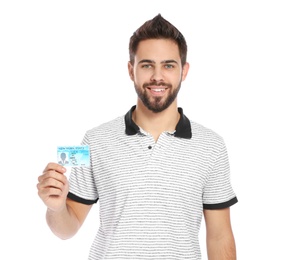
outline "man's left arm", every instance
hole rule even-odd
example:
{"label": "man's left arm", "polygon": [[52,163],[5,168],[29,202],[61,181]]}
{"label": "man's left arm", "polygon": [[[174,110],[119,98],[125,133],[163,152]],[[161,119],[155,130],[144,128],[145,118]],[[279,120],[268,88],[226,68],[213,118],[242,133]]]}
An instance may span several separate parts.
{"label": "man's left arm", "polygon": [[205,209],[204,211],[204,215],[206,226],[206,232],[207,252],[209,260],[236,260],[236,248],[234,236],[232,230],[230,218],[230,208],[226,208],[222,209],[211,209],[213,210]]}

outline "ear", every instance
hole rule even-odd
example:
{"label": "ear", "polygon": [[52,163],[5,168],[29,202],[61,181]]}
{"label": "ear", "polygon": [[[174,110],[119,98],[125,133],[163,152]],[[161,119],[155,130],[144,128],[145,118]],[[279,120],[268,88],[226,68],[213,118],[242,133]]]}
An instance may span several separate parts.
{"label": "ear", "polygon": [[128,64],[128,68],[129,76],[132,81],[134,81],[134,71],[133,66],[129,60]]}
{"label": "ear", "polygon": [[182,81],[184,81],[187,76],[189,69],[190,66],[188,62],[186,62],[183,67],[182,74]]}

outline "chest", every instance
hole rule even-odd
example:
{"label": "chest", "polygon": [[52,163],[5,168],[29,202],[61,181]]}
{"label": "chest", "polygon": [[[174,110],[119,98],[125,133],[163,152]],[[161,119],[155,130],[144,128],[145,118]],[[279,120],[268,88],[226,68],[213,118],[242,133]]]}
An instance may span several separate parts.
{"label": "chest", "polygon": [[94,173],[94,177],[99,195],[101,201],[108,200],[127,200],[128,197],[137,198],[137,202],[142,200],[142,203],[149,203],[157,205],[165,201],[175,200],[175,202],[186,201],[192,203],[195,201],[201,202],[204,185],[206,181],[208,168],[207,157],[207,151],[200,150],[195,144],[167,135],[159,138],[155,143],[152,137],[137,137],[136,142],[129,140],[115,142],[110,146],[104,148],[104,152],[94,155],[95,166]]}

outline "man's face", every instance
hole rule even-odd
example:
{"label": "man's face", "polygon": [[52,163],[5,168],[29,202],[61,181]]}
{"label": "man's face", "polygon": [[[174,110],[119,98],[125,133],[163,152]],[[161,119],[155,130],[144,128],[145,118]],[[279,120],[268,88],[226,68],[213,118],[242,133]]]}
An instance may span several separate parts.
{"label": "man's face", "polygon": [[188,69],[188,63],[182,68],[178,47],[174,41],[163,39],[152,39],[140,42],[135,57],[133,67],[129,62],[129,73],[131,78],[134,82],[135,89],[139,100],[150,110],[156,113],[164,110],[170,106],[176,98],[182,82],[186,77]]}
{"label": "man's face", "polygon": [[61,153],[61,159],[64,161],[66,158],[66,154],[65,153]]}

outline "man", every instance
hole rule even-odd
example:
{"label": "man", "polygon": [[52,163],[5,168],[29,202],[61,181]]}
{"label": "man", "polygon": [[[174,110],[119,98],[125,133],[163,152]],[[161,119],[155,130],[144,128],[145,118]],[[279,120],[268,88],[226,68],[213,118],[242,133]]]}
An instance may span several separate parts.
{"label": "man", "polygon": [[187,44],[182,34],[159,14],[142,25],[130,38],[129,48],[130,60],[128,64],[129,75],[134,84],[138,97],[136,105],[125,115],[87,131],[82,142],[90,146],[91,156],[91,168],[73,168],[68,182],[64,174],[66,170],[59,164],[49,163],[39,178],[38,189],[39,195],[47,207],[47,222],[53,233],[64,240],[74,236],[83,223],[93,204],[100,200],[100,226],[90,250],[89,259],[158,259],[166,260],[179,259],[201,259],[198,234],[203,214],[206,223],[208,259],[213,260],[236,260],[236,248],[230,221],[230,207],[237,202],[236,196],[231,186],[227,154],[223,139],[212,131],[188,119],[184,114],[182,108],[177,108],[177,94],[188,73],[189,65],[186,61],[187,53]]}
{"label": "man", "polygon": [[62,165],[68,164],[69,163],[66,159],[66,153],[61,153],[60,155],[60,159],[61,159],[58,163]]}

